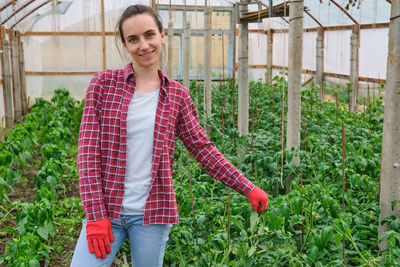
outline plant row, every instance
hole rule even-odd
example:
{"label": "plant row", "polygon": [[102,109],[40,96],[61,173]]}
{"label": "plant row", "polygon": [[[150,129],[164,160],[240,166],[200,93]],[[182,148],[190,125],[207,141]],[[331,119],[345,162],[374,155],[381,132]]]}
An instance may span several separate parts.
{"label": "plant row", "polygon": [[[9,143],[11,147],[17,147],[21,143],[41,144],[40,149],[42,160],[42,167],[34,177],[34,184],[36,191],[33,202],[26,202],[21,204],[16,218],[17,226],[7,230],[12,233],[13,239],[6,244],[4,255],[0,258],[0,262],[7,262],[7,266],[40,266],[41,261],[48,260],[52,249],[51,242],[55,232],[55,213],[58,208],[56,204],[58,196],[65,188],[62,178],[66,172],[76,168],[76,162],[69,160],[71,152],[75,148],[72,144],[76,142],[82,107],[77,101],[71,98],[67,90],[56,90],[51,102],[41,99],[37,99],[35,104],[32,108],[32,112],[27,115],[25,123],[17,125],[11,133],[13,138]],[[8,158],[14,164],[22,162],[21,156],[14,157],[10,152]],[[14,138],[16,133],[23,132],[26,136],[21,135],[20,140]],[[40,133],[34,133],[34,129],[40,129]],[[6,142],[12,137],[7,135]]]}
{"label": "plant row", "polygon": [[[380,160],[383,120],[383,108],[382,99],[376,99],[362,112],[349,112],[346,103],[320,102],[314,87],[302,89],[301,144],[299,150],[285,150],[286,123],[287,101],[287,85],[282,77],[275,77],[272,85],[255,82],[250,83],[249,135],[240,136],[237,130],[237,88],[232,82],[217,84],[213,91],[213,116],[207,123],[203,117],[202,84],[192,83],[191,93],[204,125],[209,124],[212,129],[211,139],[225,156],[252,181],[269,194],[270,200],[266,211],[260,218],[251,208],[246,198],[232,191],[228,197],[228,189],[219,182],[211,179],[192,158],[187,159],[187,154],[181,142],[176,145],[174,183],[177,196],[181,223],[172,228],[166,255],[167,263],[194,266],[342,266],[379,265],[383,258],[387,267],[400,264],[399,243],[399,231],[400,221],[394,217],[385,219],[391,222],[392,228],[383,235],[391,245],[387,251],[379,252],[378,246],[379,188]],[[293,157],[299,157],[300,165],[292,163]],[[291,183],[287,184],[288,177],[292,177]]]}

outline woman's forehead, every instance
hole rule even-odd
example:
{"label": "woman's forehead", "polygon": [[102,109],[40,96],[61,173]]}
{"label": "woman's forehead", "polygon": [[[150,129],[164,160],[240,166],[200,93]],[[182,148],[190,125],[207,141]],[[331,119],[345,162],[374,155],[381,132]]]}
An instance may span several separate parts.
{"label": "woman's forehead", "polygon": [[122,25],[122,30],[125,32],[123,33],[127,32],[139,34],[144,33],[150,30],[157,30],[158,28],[154,19],[150,14],[144,13],[145,14],[141,14],[133,16],[125,20]]}

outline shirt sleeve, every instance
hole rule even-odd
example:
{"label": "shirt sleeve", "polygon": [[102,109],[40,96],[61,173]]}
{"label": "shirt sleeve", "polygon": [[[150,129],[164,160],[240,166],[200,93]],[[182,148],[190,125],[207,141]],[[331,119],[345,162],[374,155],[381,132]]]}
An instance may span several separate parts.
{"label": "shirt sleeve", "polygon": [[177,134],[191,154],[200,164],[202,168],[206,170],[209,175],[235,190],[246,197],[251,192],[255,185],[243,176],[223,155],[217,148],[214,143],[210,141],[199,121],[197,112],[195,108],[189,93],[185,90],[182,108],[178,119]]}
{"label": "shirt sleeve", "polygon": [[103,88],[102,83],[101,74],[97,73],[93,78],[86,93],[85,102],[79,133],[78,151],[77,166],[78,164],[80,194],[82,202],[82,206],[88,221],[94,221],[107,217],[107,212],[104,203],[102,187],[101,168],[100,145],[100,122],[102,99],[102,92]]}

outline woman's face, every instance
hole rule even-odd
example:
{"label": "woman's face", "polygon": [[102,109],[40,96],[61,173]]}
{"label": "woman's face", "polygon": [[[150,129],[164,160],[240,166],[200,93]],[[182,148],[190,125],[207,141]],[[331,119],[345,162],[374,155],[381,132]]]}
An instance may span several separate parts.
{"label": "woman's face", "polygon": [[165,41],[165,34],[164,30],[160,33],[155,21],[153,17],[150,14],[145,13],[136,15],[125,20],[122,25],[122,30],[125,41],[122,45],[132,57],[134,66],[146,68],[153,67],[158,68],[160,53],[161,55],[161,46]]}

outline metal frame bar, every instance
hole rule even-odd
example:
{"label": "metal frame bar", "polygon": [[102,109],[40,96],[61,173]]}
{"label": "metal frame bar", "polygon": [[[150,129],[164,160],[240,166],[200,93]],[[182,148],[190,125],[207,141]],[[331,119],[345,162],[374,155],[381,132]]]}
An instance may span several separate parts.
{"label": "metal frame bar", "polygon": [[311,14],[309,11],[305,10],[303,11],[312,18],[320,27],[325,27],[312,15]]}
{"label": "metal frame bar", "polygon": [[334,0],[329,0],[333,3],[347,15],[354,23],[358,25],[359,24],[347,11]]}
{"label": "metal frame bar", "polygon": [[3,21],[2,21],[1,25],[3,25],[9,20],[22,10],[37,0],[32,0],[26,3],[26,4],[22,6],[11,14],[8,18]]}
{"label": "metal frame bar", "polygon": [[12,4],[16,2],[16,0],[11,0],[10,2],[5,4],[4,6],[0,8],[0,13],[2,11]]}
{"label": "metal frame bar", "polygon": [[27,17],[40,8],[49,3],[53,1],[54,0],[48,0],[46,1],[42,4],[35,8],[29,12],[23,17],[10,27],[11,28],[15,27],[18,24],[22,21]]}

